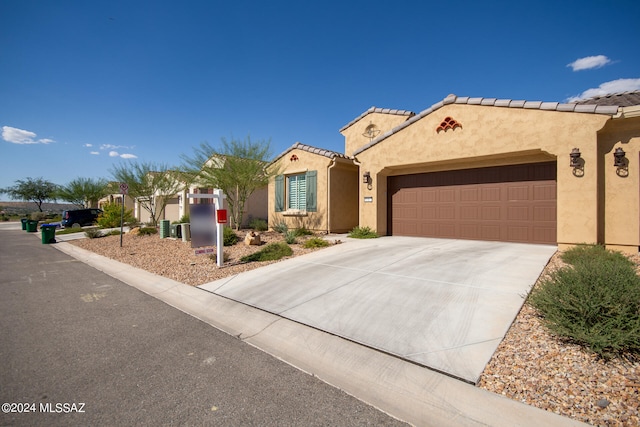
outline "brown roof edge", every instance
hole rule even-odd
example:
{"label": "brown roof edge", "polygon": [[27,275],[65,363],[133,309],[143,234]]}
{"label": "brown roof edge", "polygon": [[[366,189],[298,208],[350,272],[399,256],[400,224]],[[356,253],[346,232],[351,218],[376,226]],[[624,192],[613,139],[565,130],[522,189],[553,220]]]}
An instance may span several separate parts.
{"label": "brown roof edge", "polygon": [[364,112],[359,116],[351,121],[340,129],[339,132],[341,132],[348,128],[369,114],[373,113],[377,113],[397,115],[401,115],[410,117],[415,115],[415,113],[407,110],[392,109],[384,108],[380,108],[373,106]]}
{"label": "brown roof edge", "polygon": [[441,101],[413,116],[398,126],[385,133],[380,135],[369,143],[356,150],[353,154],[355,156],[428,115],[448,104],[459,104],[500,107],[505,108],[536,109],[547,111],[553,111],[587,113],[608,115],[612,116],[618,114],[618,106],[591,105],[589,106],[572,103],[564,103],[533,101],[513,100],[507,99],[483,98],[459,97],[451,93]]}

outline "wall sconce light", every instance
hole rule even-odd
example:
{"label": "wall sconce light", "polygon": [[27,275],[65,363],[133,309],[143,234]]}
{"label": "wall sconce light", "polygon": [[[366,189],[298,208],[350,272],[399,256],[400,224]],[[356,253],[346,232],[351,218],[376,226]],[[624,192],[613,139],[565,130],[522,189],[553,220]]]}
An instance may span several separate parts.
{"label": "wall sconce light", "polygon": [[580,167],[581,163],[580,162],[581,154],[578,148],[573,148],[570,154],[570,167],[575,168]]}
{"label": "wall sconce light", "polygon": [[372,188],[372,183],[373,181],[369,171],[365,171],[363,175],[363,181],[362,179],[363,184],[367,184],[367,187],[370,191]]}
{"label": "wall sconce light", "polygon": [[616,174],[621,177],[628,177],[628,160],[625,152],[621,147],[617,147],[613,153],[614,157],[614,167],[616,167]]}
{"label": "wall sconce light", "polygon": [[625,152],[622,148],[619,147],[615,149],[614,154],[614,166],[620,168],[625,167],[626,165],[626,156],[625,158],[626,153]]}

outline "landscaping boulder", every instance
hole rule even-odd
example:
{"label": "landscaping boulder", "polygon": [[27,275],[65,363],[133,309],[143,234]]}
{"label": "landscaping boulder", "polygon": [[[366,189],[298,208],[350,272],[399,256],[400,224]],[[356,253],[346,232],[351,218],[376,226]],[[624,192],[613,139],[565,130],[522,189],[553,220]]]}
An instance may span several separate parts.
{"label": "landscaping boulder", "polygon": [[245,237],[244,241],[246,245],[261,245],[261,240],[260,235],[252,231],[248,233],[247,233]]}

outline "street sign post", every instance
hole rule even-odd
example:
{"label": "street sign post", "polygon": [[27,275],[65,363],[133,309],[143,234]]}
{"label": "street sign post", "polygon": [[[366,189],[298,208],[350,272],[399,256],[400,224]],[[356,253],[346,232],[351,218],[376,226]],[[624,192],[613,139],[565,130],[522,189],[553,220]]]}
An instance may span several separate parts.
{"label": "street sign post", "polygon": [[120,238],[120,247],[124,246],[123,245],[123,223],[124,213],[125,201],[125,197],[128,193],[128,184],[124,182],[121,182],[119,186],[120,188],[120,194],[122,195],[121,212],[121,217]]}

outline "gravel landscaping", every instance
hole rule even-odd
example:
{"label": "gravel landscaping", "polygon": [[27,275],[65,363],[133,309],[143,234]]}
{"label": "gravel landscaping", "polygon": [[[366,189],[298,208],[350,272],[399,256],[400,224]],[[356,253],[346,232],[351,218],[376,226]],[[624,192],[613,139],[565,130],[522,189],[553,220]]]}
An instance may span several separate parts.
{"label": "gravel landscaping", "polygon": [[[605,361],[575,345],[558,339],[547,332],[534,309],[525,304],[482,375],[478,387],[565,416],[597,426],[640,426],[640,358],[626,357]],[[240,263],[240,257],[260,250],[263,246],[248,246],[243,243],[244,232],[239,232],[240,242],[223,250],[229,257],[222,268],[217,268],[215,256],[195,254],[189,243],[171,239],[160,239],[158,235],[145,236],[123,235],[123,248],[119,246],[120,236],[77,240],[70,243],[99,254],[183,283],[195,286],[279,261]],[[283,241],[282,235],[274,232],[259,233],[264,243]],[[561,266],[562,262],[557,253],[549,263],[543,275]],[[301,244],[293,244],[293,257],[319,249],[304,249]],[[640,257],[633,257],[636,264],[640,265]]]}

